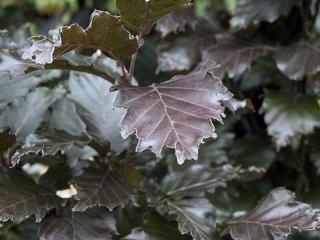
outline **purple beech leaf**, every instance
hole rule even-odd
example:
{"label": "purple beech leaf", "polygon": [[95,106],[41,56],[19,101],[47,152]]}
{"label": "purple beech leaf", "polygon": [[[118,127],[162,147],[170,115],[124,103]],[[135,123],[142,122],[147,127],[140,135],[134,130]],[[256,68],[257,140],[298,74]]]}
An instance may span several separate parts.
{"label": "purple beech leaf", "polygon": [[301,202],[295,201],[295,194],[282,188],[275,189],[265,197],[256,208],[244,216],[229,222],[229,225],[228,229],[233,239],[238,240],[258,240],[285,239],[291,233],[291,229],[297,229],[301,231],[313,230],[320,226],[319,209],[314,209],[309,205]]}
{"label": "purple beech leaf", "polygon": [[112,239],[112,235],[116,233],[116,228],[114,219],[110,213],[99,214],[97,208],[91,211],[81,212],[73,212],[71,206],[68,206],[64,208],[63,207],[61,215],[58,216],[54,215],[47,216],[41,223],[39,234],[41,240],[107,240]]}
{"label": "purple beech leaf", "polygon": [[72,210],[77,211],[84,211],[88,208],[96,206],[106,206],[111,211],[116,207],[121,206],[125,206],[130,199],[133,192],[129,185],[125,181],[117,172],[104,169],[99,169],[89,168],[84,171],[83,175],[77,177],[72,181],[76,188],[78,193],[76,197],[79,201]]}
{"label": "purple beech leaf", "polygon": [[166,37],[168,34],[172,33],[176,33],[185,31],[187,25],[190,25],[192,29],[196,29],[195,28],[197,24],[198,20],[194,13],[194,9],[191,7],[184,9],[173,12],[162,17],[157,21],[156,26],[156,30],[160,32],[162,38]]}
{"label": "purple beech leaf", "polygon": [[265,113],[264,117],[265,121],[268,126],[267,130],[269,135],[272,137],[278,149],[279,149],[288,145],[296,138],[302,135],[307,135],[313,133],[315,129],[320,127],[320,108],[317,97],[309,96],[287,96],[279,92],[273,91],[268,91],[265,95],[264,101],[260,112]]}
{"label": "purple beech leaf", "polygon": [[267,54],[271,53],[276,50],[268,46],[260,45],[250,45],[234,42],[228,43],[219,43],[207,50],[203,51],[203,61],[214,61],[221,66],[216,73],[216,77],[223,78],[226,72],[230,78],[240,75],[246,71],[256,59]]}
{"label": "purple beech leaf", "polygon": [[232,17],[231,22],[231,26],[239,28],[243,28],[247,27],[250,23],[257,24],[263,21],[273,22],[278,19],[282,15],[288,15],[291,9],[295,6],[300,4],[302,0],[280,0],[282,1],[276,0],[240,0],[234,16]]}
{"label": "purple beech leaf", "polygon": [[165,146],[175,149],[178,163],[181,164],[187,159],[198,159],[198,147],[204,138],[216,137],[215,128],[210,120],[216,120],[222,123],[222,118],[225,116],[223,107],[221,102],[231,99],[232,95],[222,83],[220,79],[215,77],[213,72],[217,67],[199,65],[194,71],[186,75],[177,76],[169,81],[156,85],[145,87],[130,86],[125,83],[121,83],[118,87],[119,92],[114,102],[114,106],[120,108],[126,108],[127,112],[121,122],[121,135],[125,138],[134,133],[139,140],[136,150],[141,151],[150,148],[160,158],[162,150]]}
{"label": "purple beech leaf", "polygon": [[33,215],[37,216],[36,217],[36,221],[39,223],[49,210],[61,204],[61,199],[56,196],[54,192],[52,192],[45,188],[36,184],[32,179],[14,170],[4,171],[6,170],[0,170],[0,221],[6,221],[10,219],[15,222],[19,223],[24,220]]}
{"label": "purple beech leaf", "polygon": [[163,16],[174,11],[181,9],[186,6],[192,1],[188,0],[135,0],[116,0],[117,6],[121,16],[121,20],[127,29],[134,34],[139,34],[140,31],[145,34],[149,33],[155,22]]}
{"label": "purple beech leaf", "polygon": [[277,63],[278,68],[289,78],[293,80],[302,80],[304,76],[310,76],[320,71],[320,39],[308,42],[304,41],[288,47],[280,49],[275,56],[275,59]]}
{"label": "purple beech leaf", "polygon": [[119,16],[114,16],[105,11],[95,10],[92,14],[88,28],[84,29],[79,24],[73,24],[69,26],[63,27],[58,31],[51,31],[48,33],[52,36],[52,40],[41,38],[37,41],[34,41],[33,45],[24,51],[22,58],[31,60],[38,64],[52,63],[53,59],[73,50],[80,48],[90,48],[99,49],[103,52],[117,59],[124,59],[132,55],[137,50],[138,44],[136,40],[131,37],[130,33],[123,28]]}
{"label": "purple beech leaf", "polygon": [[16,138],[14,134],[11,130],[10,128],[0,128],[0,153],[7,150],[8,149],[13,146],[16,142]]}

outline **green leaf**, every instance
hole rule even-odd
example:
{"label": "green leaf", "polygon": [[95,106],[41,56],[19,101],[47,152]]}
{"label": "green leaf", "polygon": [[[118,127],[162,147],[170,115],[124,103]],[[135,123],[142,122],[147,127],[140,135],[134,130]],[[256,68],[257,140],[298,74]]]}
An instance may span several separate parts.
{"label": "green leaf", "polygon": [[197,164],[192,164],[191,166],[178,172],[174,172],[169,175],[162,181],[161,186],[162,191],[168,196],[176,198],[191,197],[198,197],[202,196],[207,192],[214,192],[217,187],[226,187],[226,182],[236,178],[237,176],[238,168],[234,168],[230,165],[225,165],[221,167],[213,169],[206,167],[208,166]]}
{"label": "green leaf", "polygon": [[142,0],[117,0],[117,7],[119,11],[121,16],[121,20],[127,29],[134,34],[137,35],[141,32],[143,34],[148,34],[153,26],[154,23],[163,16],[169,13],[182,8],[191,2],[188,0],[152,0],[148,1]]}
{"label": "green leaf", "polygon": [[179,230],[182,234],[186,234],[190,232],[194,240],[212,240],[214,235],[215,225],[213,217],[214,212],[214,208],[206,198],[188,198],[190,199],[174,200],[176,201],[166,200],[170,215],[171,214],[177,215]]}
{"label": "green leaf", "polygon": [[191,240],[191,238],[187,235],[181,235],[178,230],[176,224],[177,223],[167,221],[166,219],[157,214],[153,213],[146,216],[145,219],[144,223],[142,227],[133,229],[133,231],[127,236],[123,238],[120,239],[123,240],[142,240],[140,239],[157,240]]}
{"label": "green leaf", "polygon": [[16,138],[15,136],[10,129],[11,128],[3,128],[5,129],[0,129],[0,153],[5,151],[11,147],[16,143]]}
{"label": "green leaf", "polygon": [[184,9],[173,12],[162,17],[157,21],[156,26],[156,30],[160,32],[162,38],[166,37],[168,34],[182,32],[186,30],[186,26],[189,25],[194,30],[198,22],[198,21],[194,13],[194,9],[191,7],[188,8]]}
{"label": "green leaf", "polygon": [[132,55],[137,49],[138,45],[136,40],[130,37],[130,33],[123,29],[119,17],[111,15],[109,12],[96,10],[92,13],[88,29],[83,29],[79,24],[74,24],[61,28],[58,33],[51,31],[52,41],[42,37],[40,40],[35,41],[32,46],[24,51],[23,58],[31,60],[38,64],[52,63],[54,59],[66,53],[79,48],[91,48],[98,49],[118,60],[118,59],[122,60]]}
{"label": "green leaf", "polygon": [[116,93],[108,91],[112,85],[102,79],[89,74],[72,72],[70,77],[69,86],[70,93],[66,97],[75,104],[77,113],[86,126],[86,132],[98,142],[102,144],[110,143],[113,150],[119,153],[126,148],[127,142],[120,135],[120,129],[118,125],[124,112],[124,110],[114,109],[112,103]]}
{"label": "green leaf", "polygon": [[310,205],[296,201],[295,200],[295,194],[282,188],[279,188],[274,190],[264,198],[256,208],[244,216],[229,222],[229,232],[233,239],[242,240],[253,239],[251,240],[272,239],[284,239],[291,233],[291,229],[297,229],[301,231],[305,231],[312,230],[320,226],[319,217],[319,209],[312,209]]}
{"label": "green leaf", "polygon": [[264,119],[268,127],[268,133],[273,139],[278,149],[286,146],[290,144],[294,138],[303,135],[307,135],[313,132],[315,128],[320,127],[320,108],[316,97],[308,96],[288,96],[279,92],[273,91],[268,91],[265,96],[261,112],[265,113]]}
{"label": "green leaf", "polygon": [[36,184],[33,180],[19,172],[14,170],[0,170],[0,217],[2,221],[6,221],[10,219],[15,222],[19,223],[32,215],[36,215],[36,221],[39,223],[49,210],[61,204],[61,200],[52,192],[41,186]]}
{"label": "green leaf", "polygon": [[110,214],[97,214],[96,211],[76,212],[72,212],[72,207],[68,206],[63,209],[62,215],[59,216],[53,215],[47,217],[42,221],[40,231],[39,233],[41,240],[90,240],[106,240],[111,239],[111,235],[115,233],[115,222],[113,218]]}
{"label": "green leaf", "polygon": [[121,206],[124,207],[130,199],[133,192],[131,188],[117,172],[109,170],[105,167],[100,169],[90,168],[85,170],[82,176],[77,177],[72,181],[76,188],[78,193],[76,197],[79,201],[72,210],[77,211],[84,211],[88,208],[96,206],[107,206],[111,212],[115,207]]}
{"label": "green leaf", "polygon": [[293,7],[300,4],[302,0],[280,0],[282,1],[274,0],[240,0],[238,3],[235,14],[231,20],[231,26],[239,28],[243,28],[247,27],[250,23],[257,24],[263,21],[266,21],[271,23],[275,21],[282,15],[287,15]]}
{"label": "green leaf", "polygon": [[0,114],[0,127],[10,127],[13,131],[16,136],[19,142],[32,132],[38,128],[44,119],[44,118],[49,106],[53,104],[57,99],[61,98],[65,91],[60,87],[53,90],[47,88],[41,87],[31,92],[24,98],[20,98],[16,100],[9,106],[3,109]]}

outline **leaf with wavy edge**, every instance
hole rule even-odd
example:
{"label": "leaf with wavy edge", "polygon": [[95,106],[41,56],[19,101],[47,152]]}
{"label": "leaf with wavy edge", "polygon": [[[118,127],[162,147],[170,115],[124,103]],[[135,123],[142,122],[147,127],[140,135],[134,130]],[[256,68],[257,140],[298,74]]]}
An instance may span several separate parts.
{"label": "leaf with wavy edge", "polygon": [[162,38],[166,37],[168,34],[173,33],[181,32],[185,31],[187,25],[190,25],[192,29],[196,29],[195,28],[197,24],[198,20],[194,13],[194,9],[191,7],[188,8],[179,10],[166,15],[162,17],[157,21],[156,26],[156,30],[160,32]]}
{"label": "leaf with wavy edge", "polygon": [[224,115],[224,108],[220,102],[232,99],[232,95],[219,79],[213,76],[214,67],[206,65],[197,67],[194,71],[184,76],[178,76],[166,82],[160,84],[147,87],[142,87],[130,86],[122,82],[118,87],[119,92],[114,103],[114,107],[126,108],[127,112],[121,122],[121,133],[124,139],[135,132],[139,140],[136,150],[142,151],[150,147],[153,152],[159,157],[164,146],[175,149],[178,163],[181,164],[187,159],[198,159],[198,147],[204,138],[216,137],[215,129],[211,119],[221,122]]}
{"label": "leaf with wavy edge", "polygon": [[149,33],[155,22],[163,16],[167,14],[176,10],[181,9],[191,2],[188,0],[135,0],[117,0],[116,2],[121,16],[121,20],[127,29],[134,34],[138,34],[141,32],[145,34]]}
{"label": "leaf with wavy edge", "polygon": [[318,209],[312,209],[310,205],[296,201],[295,200],[295,194],[282,188],[279,188],[274,190],[266,196],[256,208],[244,216],[229,222],[229,232],[233,239],[240,240],[249,240],[247,239],[256,240],[283,239],[288,236],[293,228],[303,231],[312,230],[320,226],[319,211]]}
{"label": "leaf with wavy edge", "polygon": [[27,177],[21,173],[17,171],[13,170],[6,171],[4,170],[0,170],[0,221],[6,221],[10,219],[18,223],[35,214],[37,222],[40,222],[41,220],[49,210],[57,206],[61,203],[61,199],[55,195],[56,194],[41,186],[36,184],[32,179]]}
{"label": "leaf with wavy edge", "polygon": [[53,31],[49,32],[53,39],[52,41],[42,37],[37,41],[35,41],[31,47],[25,50],[22,56],[23,59],[28,59],[40,64],[52,63],[54,58],[55,58],[78,48],[90,48],[99,49],[105,53],[117,59],[124,59],[132,55],[136,51],[138,46],[137,42],[134,38],[130,38],[130,33],[123,28],[119,16],[114,16],[105,11],[95,10],[92,14],[88,28],[84,29],[79,24],[73,24],[69,26],[63,27],[58,31]]}
{"label": "leaf with wavy edge", "polygon": [[120,206],[125,206],[130,199],[133,192],[129,185],[125,181],[117,172],[104,169],[99,169],[89,168],[80,176],[75,178],[73,182],[78,192],[76,198],[80,200],[72,210],[79,211],[85,211],[87,208],[95,206],[104,206],[108,207],[111,212],[114,208]]}
{"label": "leaf with wavy edge", "polygon": [[169,214],[172,214],[177,216],[179,230],[182,234],[186,234],[190,232],[194,240],[212,240],[215,226],[213,219],[214,208],[206,198],[191,198],[187,199],[184,199],[172,201],[170,200],[166,200],[167,205],[169,210]]}

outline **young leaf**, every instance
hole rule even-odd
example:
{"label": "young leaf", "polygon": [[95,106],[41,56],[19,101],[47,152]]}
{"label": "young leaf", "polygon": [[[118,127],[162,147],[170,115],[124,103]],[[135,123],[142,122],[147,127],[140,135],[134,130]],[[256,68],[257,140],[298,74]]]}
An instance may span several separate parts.
{"label": "young leaf", "polygon": [[312,230],[320,226],[319,214],[319,210],[315,209],[312,209],[310,205],[296,201],[295,200],[295,194],[282,188],[279,188],[274,190],[262,200],[256,208],[244,216],[229,222],[229,232],[233,239],[242,240],[252,239],[252,240],[285,239],[290,233],[293,228],[303,231]]}
{"label": "young leaf", "polygon": [[307,135],[313,132],[315,128],[320,127],[320,107],[316,97],[308,96],[287,96],[278,92],[272,91],[268,91],[265,95],[264,102],[261,111],[265,114],[264,119],[268,126],[268,134],[272,136],[278,149],[289,145],[293,138],[300,135]]}
{"label": "young leaf", "polygon": [[167,82],[152,86],[146,87],[140,87],[130,86],[123,83],[118,87],[119,91],[114,103],[115,107],[127,108],[127,112],[121,122],[121,135],[126,138],[131,134],[136,133],[139,140],[137,147],[137,151],[142,151],[150,147],[155,154],[160,157],[164,146],[175,149],[178,163],[181,164],[187,159],[197,159],[199,146],[204,138],[216,137],[215,129],[211,122],[212,119],[222,122],[222,117],[224,117],[224,108],[221,104],[221,101],[227,101],[233,96],[222,83],[220,79],[214,77],[212,72],[213,68],[206,66],[199,66],[192,72],[184,76],[178,76]]}
{"label": "young leaf", "polygon": [[189,4],[191,0],[151,0],[147,1],[143,0],[117,0],[116,3],[121,16],[121,20],[127,29],[134,34],[138,35],[140,33],[148,34],[153,26],[154,23],[163,16],[169,13],[182,8]]}
{"label": "young leaf", "polygon": [[215,224],[213,218],[214,208],[206,198],[191,198],[189,199],[178,200],[172,201],[168,200],[166,201],[170,214],[176,215],[179,227],[179,229],[182,234],[186,234],[190,232],[194,240],[213,240],[213,233],[215,228]]}
{"label": "young leaf", "polygon": [[0,114],[0,127],[10,127],[14,132],[18,140],[20,140],[24,138],[40,126],[41,122],[44,120],[44,116],[47,111],[48,107],[54,103],[57,99],[61,98],[64,93],[63,89],[59,87],[53,90],[47,88],[41,87],[43,88],[38,88],[34,91],[29,93],[25,98],[21,98],[16,100],[9,106],[3,109]]}
{"label": "young leaf", "polygon": [[191,7],[188,8],[184,9],[173,12],[162,17],[157,21],[156,26],[156,30],[160,32],[162,38],[166,37],[168,34],[173,33],[181,32],[185,31],[186,25],[190,25],[193,30],[196,26],[198,21],[194,13],[194,9]]}
{"label": "young leaf", "polygon": [[129,185],[122,178],[117,172],[106,169],[98,169],[90,168],[86,169],[82,176],[80,176],[74,179],[73,182],[78,192],[76,197],[79,201],[72,210],[77,211],[84,211],[88,208],[95,206],[104,206],[108,207],[111,212],[115,207],[122,206],[122,207],[126,205],[130,199],[133,192]]}
{"label": "young leaf", "polygon": [[103,52],[117,59],[124,59],[127,57],[132,55],[136,50],[138,46],[136,39],[130,39],[130,33],[123,28],[119,17],[114,16],[107,12],[95,10],[92,14],[89,25],[87,29],[83,29],[80,25],[76,24],[61,28],[58,34],[55,32],[50,32],[53,36],[53,41],[43,38],[34,42],[30,48],[24,51],[23,59],[28,59],[40,64],[52,63],[53,59],[78,48],[90,48],[99,49]]}
{"label": "young leaf", "polygon": [[213,47],[203,53],[203,61],[214,61],[218,63],[221,67],[216,71],[216,77],[223,78],[226,73],[232,78],[240,75],[246,71],[256,59],[269,53],[274,51],[274,49],[270,47],[262,45],[254,45],[256,46],[235,42],[231,42],[227,39],[225,43],[221,43],[217,44]]}
{"label": "young leaf", "polygon": [[117,109],[113,109],[112,103],[115,96],[115,92],[109,92],[111,85],[107,81],[89,74],[72,72],[70,78],[69,84],[70,94],[66,97],[75,104],[77,113],[85,124],[86,126],[86,132],[98,142],[104,144],[110,142],[111,146],[116,152],[120,152],[125,149],[127,143],[121,137],[119,133],[120,130],[118,126],[124,112],[123,110]]}
{"label": "young leaf", "polygon": [[69,207],[64,208],[61,216],[57,216],[53,215],[47,217],[42,221],[40,231],[39,233],[41,240],[90,240],[104,240],[111,239],[112,235],[116,231],[115,226],[115,222],[113,218],[110,214],[106,214],[102,215],[97,213],[93,211],[79,212],[72,212],[71,206],[67,206]]}
{"label": "young leaf", "polygon": [[257,24],[263,21],[267,21],[271,23],[278,19],[282,15],[287,15],[293,7],[301,3],[301,0],[280,0],[282,1],[274,0],[240,0],[237,7],[235,15],[231,20],[231,26],[241,28],[247,27],[250,23]]}
{"label": "young leaf", "polygon": [[166,195],[176,198],[191,197],[197,197],[204,196],[205,192],[214,192],[217,187],[226,187],[226,182],[236,178],[238,169],[234,168],[230,165],[225,165],[219,168],[211,169],[203,165],[198,164],[194,164],[186,169],[185,169],[180,172],[176,172],[169,175],[162,181],[161,185],[162,191],[166,193]]}
{"label": "young leaf", "polygon": [[310,76],[320,71],[320,56],[319,52],[320,44],[320,39],[316,39],[316,40],[308,42],[307,41],[303,41],[292,46],[285,48],[280,49],[275,57],[277,64],[278,68],[289,78],[293,80],[301,80],[305,76]]}
{"label": "young leaf", "polygon": [[49,210],[61,204],[61,200],[52,192],[36,184],[33,180],[19,172],[14,170],[0,170],[0,217],[1,221],[6,221],[10,219],[18,223],[35,214],[37,222],[40,222],[41,220]]}

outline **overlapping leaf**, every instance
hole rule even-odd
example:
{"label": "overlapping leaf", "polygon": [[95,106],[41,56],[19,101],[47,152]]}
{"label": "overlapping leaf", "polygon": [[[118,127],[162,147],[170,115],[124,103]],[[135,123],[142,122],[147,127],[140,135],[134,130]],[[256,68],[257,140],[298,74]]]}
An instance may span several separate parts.
{"label": "overlapping leaf", "polygon": [[185,31],[187,25],[194,29],[195,28],[198,21],[194,13],[194,9],[190,7],[190,8],[179,10],[164,16],[159,19],[156,24],[156,30],[160,32],[163,39],[166,36],[171,33],[175,33]]}
{"label": "overlapping leaf", "polygon": [[182,8],[186,6],[191,0],[152,0],[148,1],[142,0],[117,0],[117,7],[119,11],[121,16],[121,20],[127,29],[134,34],[138,34],[140,32],[145,33],[149,33],[154,23],[163,16],[169,13]]}
{"label": "overlapping leaf", "polygon": [[213,61],[218,63],[221,67],[216,71],[216,76],[221,78],[227,73],[232,78],[241,74],[247,70],[255,60],[259,57],[267,54],[276,50],[268,46],[260,45],[252,45],[244,44],[229,40],[224,43],[220,43],[216,45],[212,48],[207,51],[204,51],[203,58],[204,61]]}
{"label": "overlapping leaf", "polygon": [[69,207],[64,208],[61,216],[56,216],[54,215],[46,217],[42,222],[39,234],[42,240],[89,240],[102,240],[111,239],[112,234],[115,233],[115,223],[113,218],[110,214],[106,214],[102,215],[96,213],[96,211],[78,212],[72,212],[71,206],[67,206]]}
{"label": "overlapping leaf", "polygon": [[34,214],[38,222],[42,219],[49,210],[55,207],[61,203],[61,200],[52,192],[38,185],[31,179],[16,171],[12,170],[7,171],[3,170],[0,170],[0,218],[2,221],[6,221],[10,219],[15,222],[20,222]]}
{"label": "overlapping leaf", "polygon": [[274,0],[240,0],[237,7],[235,15],[231,20],[231,25],[234,27],[241,27],[239,28],[247,27],[250,23],[257,24],[263,21],[273,22],[278,19],[282,15],[288,15],[293,6],[295,6],[301,3],[301,0],[280,0],[282,1]]}
{"label": "overlapping leaf", "polygon": [[303,41],[294,45],[290,46],[286,48],[282,48],[275,56],[278,68],[289,78],[295,80],[301,80],[305,76],[309,76],[314,74],[320,71],[320,39],[315,39],[317,40],[306,42],[308,41]]}
{"label": "overlapping leaf", "polygon": [[206,198],[191,198],[189,199],[184,199],[173,201],[166,201],[170,214],[173,214],[177,216],[177,218],[179,229],[182,234],[186,234],[190,232],[194,240],[213,240],[213,233],[215,228],[215,224],[213,218],[214,208]]}
{"label": "overlapping leaf", "polygon": [[76,211],[84,211],[88,208],[95,206],[105,206],[112,210],[116,207],[126,205],[130,199],[133,192],[129,185],[125,181],[117,172],[106,169],[99,169],[89,168],[80,176],[74,179],[73,182],[78,192],[77,197],[79,201],[73,209]]}
{"label": "overlapping leaf", "polygon": [[86,126],[86,132],[100,143],[111,143],[111,147],[117,152],[121,152],[125,148],[127,143],[123,140],[119,134],[120,130],[118,125],[123,115],[124,111],[119,109],[113,109],[112,103],[116,93],[109,91],[111,84],[101,78],[98,78],[89,74],[71,72],[69,83],[70,94],[66,97],[75,104],[77,113]]}
{"label": "overlapping leaf", "polygon": [[203,138],[216,137],[211,119],[217,120],[221,122],[224,115],[224,108],[221,104],[221,101],[227,101],[233,96],[222,83],[220,79],[214,77],[212,65],[210,67],[206,66],[199,66],[194,71],[187,75],[183,76],[178,76],[167,82],[149,87],[141,87],[129,86],[124,83],[118,86],[119,92],[114,102],[115,107],[127,108],[127,112],[121,122],[121,133],[124,138],[136,132],[139,142],[137,147],[137,151],[142,151],[150,147],[153,152],[159,157],[164,146],[175,149],[178,163],[182,164],[187,159],[197,159],[199,146]]}
{"label": "overlapping leaf", "polygon": [[16,138],[14,134],[12,133],[10,128],[2,128],[4,129],[0,129],[0,153],[7,150],[8,149],[13,145],[15,144],[16,140]]}
{"label": "overlapping leaf", "polygon": [[40,64],[52,63],[53,59],[77,48],[92,48],[99,49],[105,53],[117,59],[123,59],[133,54],[136,50],[138,45],[136,40],[130,38],[130,33],[123,29],[119,17],[114,16],[107,12],[95,10],[92,14],[88,28],[84,30],[79,24],[74,24],[60,29],[59,33],[52,31],[51,33],[52,37],[52,41],[45,38],[42,38],[34,42],[30,48],[24,51],[23,58],[28,59]]}
{"label": "overlapping leaf", "polygon": [[296,201],[295,200],[295,195],[291,192],[281,188],[274,190],[262,200],[262,202],[253,210],[244,216],[229,222],[229,232],[233,239],[242,240],[252,239],[253,240],[284,239],[288,236],[293,228],[297,229],[301,231],[312,230],[320,226],[319,214],[319,210],[315,209],[312,209],[310,205]]}
{"label": "overlapping leaf", "polygon": [[198,197],[203,196],[205,192],[214,192],[215,189],[219,187],[226,187],[226,182],[236,178],[238,169],[234,168],[230,165],[225,165],[219,168],[211,169],[203,165],[198,164],[194,164],[186,169],[185,169],[180,172],[176,172],[169,175],[164,179],[161,185],[162,191],[166,193],[166,195],[176,198],[191,197]]}
{"label": "overlapping leaf", "polygon": [[310,96],[288,96],[278,92],[270,91],[265,94],[264,104],[263,102],[262,110],[265,114],[264,119],[268,126],[268,134],[272,136],[278,148],[279,149],[290,144],[294,137],[310,134],[318,127],[320,127],[320,107],[317,101],[317,98]]}
{"label": "overlapping leaf", "polygon": [[54,103],[57,99],[61,98],[64,93],[63,89],[59,87],[53,90],[47,88],[41,87],[30,93],[24,98],[20,98],[16,100],[10,105],[3,109],[0,114],[0,127],[10,127],[19,140],[24,138],[40,126],[40,125],[44,119],[44,116],[47,111],[49,106]]}

